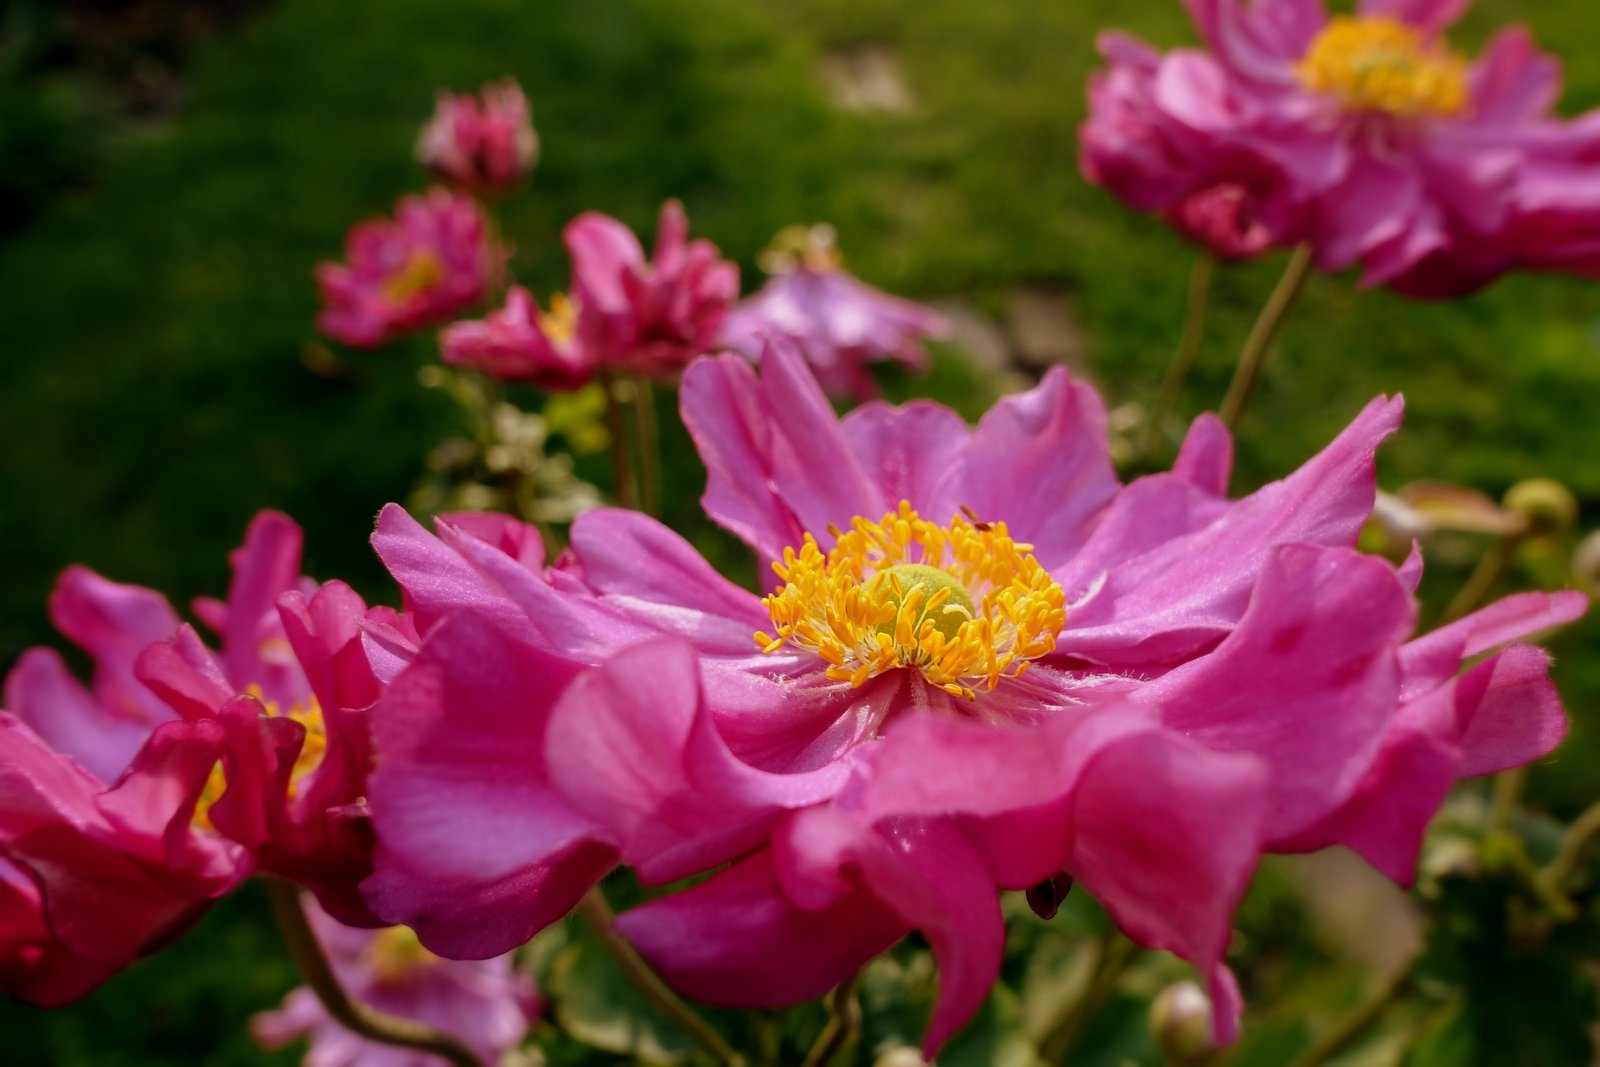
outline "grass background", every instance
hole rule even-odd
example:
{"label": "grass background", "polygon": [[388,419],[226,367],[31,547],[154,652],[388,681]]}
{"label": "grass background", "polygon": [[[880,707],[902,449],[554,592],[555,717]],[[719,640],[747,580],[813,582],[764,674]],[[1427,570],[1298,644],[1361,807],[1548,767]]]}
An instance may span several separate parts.
{"label": "grass background", "polygon": [[[0,584],[0,667],[30,644],[55,641],[42,611],[53,577],[71,561],[166,591],[178,602],[225,588],[226,555],[257,508],[282,507],[307,528],[308,570],[389,597],[365,540],[377,508],[408,493],[426,452],[453,424],[446,401],[415,386],[415,369],[433,357],[427,337],[352,362],[355,380],[319,378],[301,362],[316,309],[311,265],[339,254],[344,229],[425,184],[409,154],[437,86],[465,88],[509,74],[526,86],[545,149],[532,189],[504,206],[519,277],[541,293],[565,283],[559,227],[579,210],[601,209],[649,232],[662,197],[683,198],[695,233],[711,237],[755,279],[754,255],[783,224],[831,220],[855,272],[893,291],[926,298],[955,297],[996,312],[1017,285],[1061,287],[1087,337],[1089,366],[1113,403],[1151,397],[1178,331],[1190,257],[1156,222],[1134,216],[1078,176],[1075,139],[1097,30],[1115,25],[1169,46],[1193,39],[1177,1],[771,0],[539,0],[278,0],[197,49],[188,63],[188,103],[172,120],[138,129],[97,178],[0,243],[0,495],[7,580]],[[1555,277],[1514,277],[1471,299],[1432,306],[1356,290],[1350,277],[1317,277],[1281,342],[1240,433],[1238,490],[1290,471],[1380,391],[1407,394],[1407,427],[1382,453],[1382,484],[1443,477],[1498,494],[1526,476],[1554,476],[1579,493],[1588,527],[1600,520],[1600,285]],[[225,904],[179,947],[120,976],[72,1010],[45,1015],[0,1004],[9,1063],[263,1062],[239,1031],[243,1019],[290,984],[288,965],[255,926],[256,901],[249,895]],[[1524,21],[1568,62],[1567,111],[1600,106],[1600,66],[1590,0],[1482,0],[1453,40],[1472,52],[1499,22]],[[1591,623],[1558,641],[1559,675],[1575,716],[1575,743],[1535,774],[1534,795],[1563,813],[1590,801],[1600,675]],[[905,115],[847,113],[831,106],[815,72],[825,50],[863,42],[896,52],[918,105]],[[1183,408],[1193,414],[1220,399],[1239,343],[1281,264],[1270,261],[1223,274],[1214,320]],[[695,525],[701,479],[680,432],[668,437],[669,521]],[[955,363],[943,362],[933,390],[973,414],[986,400]],[[1446,567],[1426,587],[1435,598],[1463,576]]]}

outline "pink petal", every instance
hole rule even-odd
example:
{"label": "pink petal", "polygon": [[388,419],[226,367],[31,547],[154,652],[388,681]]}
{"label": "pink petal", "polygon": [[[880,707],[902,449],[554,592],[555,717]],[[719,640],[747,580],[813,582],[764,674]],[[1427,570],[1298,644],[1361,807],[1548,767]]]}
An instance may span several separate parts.
{"label": "pink petal", "polygon": [[1400,693],[1396,650],[1415,623],[1411,599],[1387,563],[1351,550],[1287,544],[1274,550],[1239,627],[1212,652],[1134,691],[1135,700],[1160,707],[1166,725],[1217,749],[1257,754],[1275,770],[1269,837],[1286,837],[1321,819],[1351,794],[1376,751]]}

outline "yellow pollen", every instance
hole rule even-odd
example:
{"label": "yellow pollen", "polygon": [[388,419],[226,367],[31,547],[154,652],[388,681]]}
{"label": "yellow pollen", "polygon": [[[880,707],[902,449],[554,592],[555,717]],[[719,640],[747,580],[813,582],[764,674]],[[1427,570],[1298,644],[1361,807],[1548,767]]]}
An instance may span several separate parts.
{"label": "yellow pollen", "polygon": [[[293,704],[285,714],[278,703],[267,699],[258,685],[250,685],[245,692],[259,701],[268,717],[285,716],[305,727],[305,738],[291,771],[287,792],[290,798],[296,797],[302,779],[320,765],[327,748],[326,727],[319,704],[313,695],[306,704]],[[210,831],[216,831],[209,817],[210,808],[222,797],[228,785],[223,763],[219,760],[213,767],[196,806],[192,821],[196,827]]]}
{"label": "yellow pollen", "polygon": [[1013,541],[1003,522],[983,523],[957,515],[944,527],[922,519],[904,500],[897,509],[876,522],[857,516],[825,555],[809,533],[798,550],[789,547],[773,568],[785,585],[764,599],[776,634],[755,633],[757,647],[770,654],[789,644],[814,653],[827,663],[826,677],[858,687],[876,675],[901,667],[919,670],[929,682],[957,696],[973,699],[979,686],[993,690],[1002,678],[1019,676],[1031,661],[1052,651],[1066,618],[1063,591],[1031,554],[1032,545]]}
{"label": "yellow pollen", "polygon": [[382,284],[383,295],[392,302],[401,303],[429,290],[443,281],[446,276],[445,266],[439,255],[430,249],[420,248],[412,250],[403,263]]}
{"label": "yellow pollen", "polygon": [[1298,78],[1309,90],[1338,96],[1349,109],[1381,112],[1400,117],[1457,115],[1466,108],[1469,99],[1466,62],[1441,43],[1431,41],[1413,27],[1395,18],[1335,16],[1316,38],[1295,70]]}
{"label": "yellow pollen", "polygon": [[553,344],[562,345],[570,342],[575,334],[577,322],[577,304],[563,293],[558,292],[551,295],[548,312],[538,312],[538,324],[540,329]]}
{"label": "yellow pollen", "polygon": [[379,931],[364,951],[376,979],[380,982],[392,982],[420,968],[431,966],[440,959],[422,945],[413,930],[402,925]]}

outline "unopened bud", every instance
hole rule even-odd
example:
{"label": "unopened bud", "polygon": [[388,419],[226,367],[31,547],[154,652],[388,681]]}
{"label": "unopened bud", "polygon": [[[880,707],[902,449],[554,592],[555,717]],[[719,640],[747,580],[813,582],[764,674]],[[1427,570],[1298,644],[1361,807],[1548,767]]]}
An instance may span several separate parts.
{"label": "unopened bud", "polygon": [[1542,534],[1563,532],[1572,528],[1578,520],[1579,505],[1572,492],[1559,482],[1543,477],[1518,483],[1506,493],[1503,502],[1507,508],[1524,518],[1529,533]]}
{"label": "unopened bud", "polygon": [[1600,595],[1600,529],[1586,537],[1579,545],[1573,556],[1571,565],[1574,577],[1580,586],[1586,589],[1593,595]]}
{"label": "unopened bud", "polygon": [[1185,981],[1167,987],[1152,1002],[1149,1019],[1151,1030],[1164,1055],[1174,1064],[1199,1064],[1218,1051],[1212,1028],[1212,1005],[1208,996],[1193,982]]}
{"label": "unopened bud", "polygon": [[873,1067],[927,1067],[927,1062],[916,1048],[905,1046],[891,1049],[880,1056],[873,1062]]}

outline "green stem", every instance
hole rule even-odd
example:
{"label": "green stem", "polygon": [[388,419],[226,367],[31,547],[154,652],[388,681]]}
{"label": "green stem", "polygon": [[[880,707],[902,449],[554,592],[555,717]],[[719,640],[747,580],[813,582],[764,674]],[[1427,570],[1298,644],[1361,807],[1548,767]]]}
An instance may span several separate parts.
{"label": "green stem", "polygon": [[649,1001],[666,1015],[689,1037],[726,1067],[743,1067],[744,1060],[713,1027],[672,991],[638,954],[635,949],[614,931],[614,914],[597,884],[580,901],[578,909],[600,937],[605,948],[629,979]]}
{"label": "green stem", "polygon": [[1041,1044],[1042,1059],[1049,1063],[1065,1063],[1088,1023],[1114,995],[1118,981],[1139,954],[1139,946],[1122,936],[1113,926],[1102,939],[1094,971],[1083,993]]}
{"label": "green stem", "polygon": [[1446,608],[1440,619],[1441,625],[1461,619],[1481,605],[1510,564],[1525,536],[1520,531],[1500,536],[1480,559],[1472,574]]}
{"label": "green stem", "polygon": [[307,920],[300,901],[299,890],[289,882],[268,876],[265,881],[271,907],[295,963],[308,987],[312,989],[330,1016],[355,1034],[378,1043],[432,1053],[459,1067],[484,1067],[477,1055],[457,1039],[418,1021],[390,1016],[352,999],[339,983]]}
{"label": "green stem", "polygon": [[606,400],[606,423],[609,436],[614,485],[613,492],[619,504],[626,508],[638,508],[639,497],[629,452],[630,448],[620,396],[620,384],[610,370],[600,370],[598,377]]}
{"label": "green stem", "polygon": [[1320,1038],[1295,1062],[1292,1067],[1316,1067],[1340,1053],[1356,1040],[1360,1035],[1405,988],[1409,978],[1409,965],[1399,968],[1372,991]]}
{"label": "green stem", "polygon": [[1231,383],[1219,413],[1224,424],[1231,428],[1235,425],[1257,382],[1271,343],[1305,286],[1313,267],[1313,252],[1310,245],[1300,245],[1293,253],[1277,285],[1257,319],[1247,340]]}
{"label": "green stem", "polygon": [[1201,251],[1196,257],[1191,274],[1184,325],[1179,343],[1155,401],[1148,414],[1144,430],[1142,452],[1147,456],[1153,454],[1159,445],[1163,423],[1174,408],[1200,348],[1208,318],[1217,260],[1210,252]]}
{"label": "green stem", "polygon": [[662,503],[662,477],[659,435],[656,417],[653,389],[648,379],[635,375],[630,381],[635,420],[636,445],[638,450],[641,507],[649,515],[659,517]]}
{"label": "green stem", "polygon": [[826,998],[831,1017],[807,1055],[801,1067],[826,1067],[847,1044],[860,1024],[861,1011],[855,995],[859,975],[853,975],[835,989]]}
{"label": "green stem", "polygon": [[1550,864],[1540,871],[1538,877],[1546,887],[1557,890],[1568,875],[1576,868],[1585,847],[1600,831],[1600,801],[1580,814],[1564,833],[1556,855]]}

